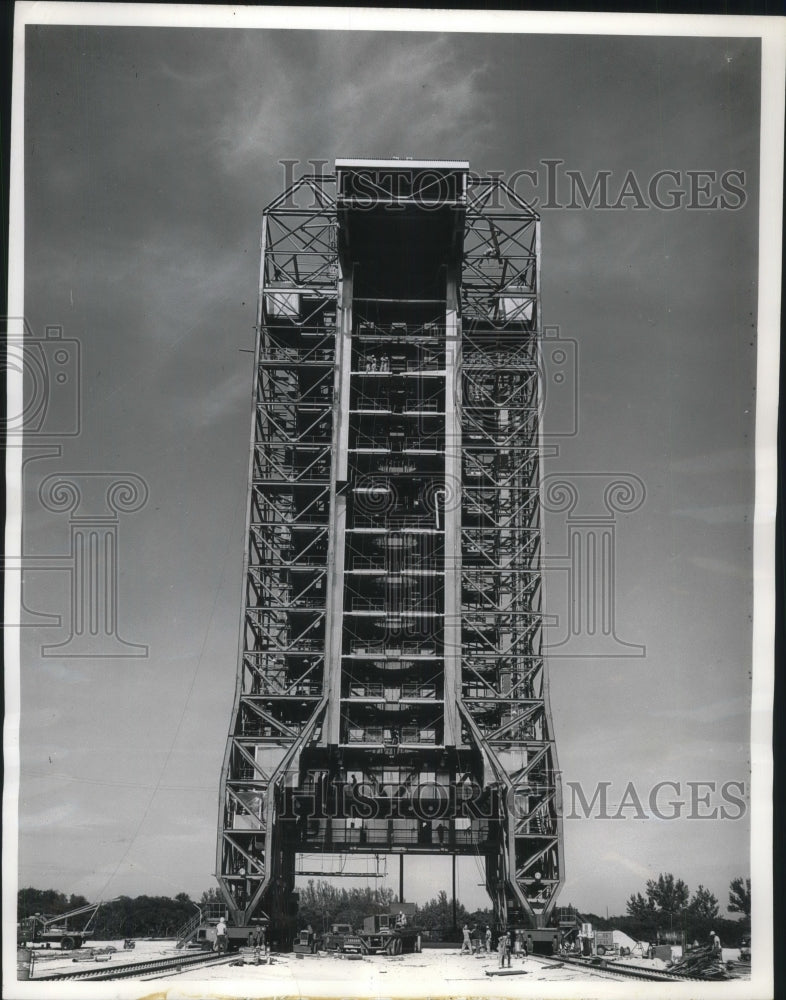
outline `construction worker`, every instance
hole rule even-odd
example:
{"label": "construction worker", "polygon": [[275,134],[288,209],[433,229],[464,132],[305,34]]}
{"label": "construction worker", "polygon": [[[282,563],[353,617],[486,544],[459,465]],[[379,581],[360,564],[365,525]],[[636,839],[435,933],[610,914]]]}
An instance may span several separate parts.
{"label": "construction worker", "polygon": [[714,954],[720,957],[722,953],[721,943],[718,935],[712,929],[710,932],[710,941],[712,949]]}
{"label": "construction worker", "polygon": [[221,917],[216,926],[216,949],[219,954],[225,953],[227,950],[227,928],[223,917]]}
{"label": "construction worker", "polygon": [[486,925],[484,937],[485,950],[486,954],[491,954],[492,946],[492,934],[490,926]]}
{"label": "construction worker", "polygon": [[470,930],[469,926],[466,923],[463,927],[463,939],[460,954],[472,954]]}
{"label": "construction worker", "polygon": [[510,942],[508,933],[504,928],[499,936],[498,945],[498,956],[499,968],[504,968],[506,964],[509,968],[511,964],[510,951]]}

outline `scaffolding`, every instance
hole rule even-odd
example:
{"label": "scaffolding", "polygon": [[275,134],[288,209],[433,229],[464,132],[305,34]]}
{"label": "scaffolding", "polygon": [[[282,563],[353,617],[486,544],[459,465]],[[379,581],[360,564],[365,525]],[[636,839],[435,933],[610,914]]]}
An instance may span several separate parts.
{"label": "scaffolding", "polygon": [[475,188],[468,204],[462,280],[462,502],[461,551],[462,683],[461,712],[472,739],[482,748],[487,768],[485,777],[506,792],[499,853],[487,858],[487,887],[498,913],[521,911],[532,926],[545,926],[563,880],[560,787],[542,648],[541,480],[540,343],[540,222],[536,213],[500,180],[484,179]]}
{"label": "scaffolding", "polygon": [[559,785],[541,633],[539,218],[499,178],[474,178],[460,161],[337,161],[335,174],[303,177],[263,213],[243,606],[236,694],[221,781],[217,875],[234,923],[243,927],[263,912],[290,939],[294,928],[296,858],[305,854],[467,853],[485,860],[487,887],[500,922],[546,926],[563,878]]}

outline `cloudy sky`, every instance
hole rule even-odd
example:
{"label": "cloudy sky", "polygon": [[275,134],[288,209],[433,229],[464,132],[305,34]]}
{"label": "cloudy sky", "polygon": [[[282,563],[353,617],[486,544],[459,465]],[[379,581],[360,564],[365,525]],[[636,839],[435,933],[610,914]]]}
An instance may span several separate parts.
{"label": "cloudy sky", "polygon": [[[468,159],[474,172],[534,170],[516,189],[545,203],[549,160],[559,160],[554,207],[542,207],[544,320],[578,345],[576,435],[552,436],[573,419],[566,395],[552,394],[545,429],[558,448],[545,473],[628,473],[644,482],[645,503],[616,520],[615,606],[618,637],[646,649],[639,657],[600,657],[591,637],[551,663],[551,696],[561,769],[590,796],[598,782],[608,782],[611,813],[632,779],[643,802],[657,781],[679,782],[678,798],[689,803],[691,781],[749,783],[754,385],[756,351],[760,49],[757,39],[666,38],[165,28],[28,26],[25,53],[25,315],[35,332],[56,323],[81,349],[81,435],[62,439],[59,458],[27,449],[25,552],[47,558],[69,552],[69,516],[45,510],[37,492],[44,477],[56,472],[135,473],[149,486],[143,509],[121,516],[118,528],[118,617],[123,639],[149,646],[148,657],[80,659],[41,654],[41,646],[66,640],[70,610],[69,573],[55,567],[26,574],[26,607],[64,617],[64,627],[26,628],[23,635],[19,885],[48,886],[93,897],[202,891],[213,883],[218,781],[233,696],[241,577],[252,348],[260,212],[286,182],[281,160],[403,156]],[[566,884],[561,899],[586,910],[622,912],[628,895],[663,870],[710,888],[725,906],[730,878],[750,873],[748,816],[735,821],[639,818],[634,807],[617,820],[565,819]],[[662,170],[678,172],[658,189],[690,191],[689,171],[714,171],[707,198],[722,194],[720,175],[738,170],[729,208],[657,210],[646,193],[650,179]],[[568,170],[579,171],[587,186],[605,170],[612,204],[631,170],[645,193],[609,210],[569,208]],[[450,886],[448,867],[412,863],[406,885],[408,898],[423,900]],[[559,567],[568,536],[564,513],[546,519],[546,560]],[[565,573],[547,573],[545,610],[565,625]],[[472,860],[459,866],[459,894],[465,903],[486,905]]]}

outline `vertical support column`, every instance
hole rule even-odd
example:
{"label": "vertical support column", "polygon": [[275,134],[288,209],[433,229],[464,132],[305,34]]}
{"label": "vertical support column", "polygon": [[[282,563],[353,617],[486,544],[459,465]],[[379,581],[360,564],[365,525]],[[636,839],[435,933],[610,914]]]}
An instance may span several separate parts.
{"label": "vertical support column", "polygon": [[351,376],[353,279],[350,266],[349,274],[341,274],[338,299],[338,319],[333,409],[333,459],[331,471],[331,504],[332,516],[329,531],[328,564],[328,590],[326,608],[325,690],[329,696],[324,738],[329,746],[340,742],[340,703],[342,660],[343,605],[348,466],[348,442]]}
{"label": "vertical support column", "polygon": [[[263,214],[260,237],[260,257],[250,410],[250,429],[242,577],[242,585],[239,615],[236,679],[233,709],[220,778],[216,871],[218,883],[233,920],[238,921],[240,910],[227,878],[224,831],[232,825],[227,804],[227,786],[230,779],[234,740],[240,709],[240,699],[243,687],[243,658],[245,649],[251,534],[254,504],[254,476],[256,445],[259,426],[258,407],[261,381],[260,364],[265,314],[264,298],[269,224],[267,214]],[[260,852],[262,864],[266,863],[271,844],[269,829],[264,834],[264,849]]]}
{"label": "vertical support column", "polygon": [[541,291],[542,287],[541,274],[542,261],[541,244],[541,221],[539,217],[535,221],[535,295],[533,315],[533,327],[538,337],[538,351],[540,349],[542,334],[542,314]]}
{"label": "vertical support column", "polygon": [[[507,407],[500,406],[497,417],[498,451],[497,459],[499,470],[496,486],[498,490],[497,502],[499,563],[502,568],[497,574],[498,625],[499,631],[497,648],[500,654],[499,690],[503,697],[510,697],[510,657],[515,632],[521,628],[521,622],[516,613],[521,611],[520,603],[514,597],[517,580],[513,575],[518,568],[515,558],[517,535],[514,523],[520,516],[514,513],[520,502],[522,482],[520,471],[513,480],[511,474],[517,463],[516,451],[503,449],[502,442],[508,443],[510,431],[510,413]],[[506,380],[504,370],[500,369],[494,374],[499,398],[503,399],[510,392],[514,380],[522,376],[515,368],[510,374],[510,383]],[[516,705],[510,704],[500,720],[503,724],[510,721],[516,711]],[[526,751],[522,749],[522,756],[526,758]],[[507,481],[509,486],[502,485]]]}
{"label": "vertical support column", "polygon": [[460,400],[461,352],[457,294],[457,277],[455,267],[448,268],[445,323],[445,495],[444,506],[445,534],[444,557],[444,704],[445,746],[461,745],[461,730],[457,705],[461,694],[461,485],[462,481]]}
{"label": "vertical support column", "polygon": [[456,886],[456,855],[454,852],[452,855],[452,922],[454,930],[457,926],[457,909]]}

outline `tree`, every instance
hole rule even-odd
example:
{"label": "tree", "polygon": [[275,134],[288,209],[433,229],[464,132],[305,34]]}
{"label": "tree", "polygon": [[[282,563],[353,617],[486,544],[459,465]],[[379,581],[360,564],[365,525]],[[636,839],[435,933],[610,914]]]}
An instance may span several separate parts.
{"label": "tree", "polygon": [[[428,930],[434,930],[447,931],[453,927],[453,905],[445,890],[441,890],[437,896],[418,908],[417,915],[419,925]],[[456,913],[457,921],[460,927],[465,921],[467,914],[463,905],[457,902]]]}
{"label": "tree", "polygon": [[487,926],[491,927],[494,926],[495,920],[493,909],[488,908],[483,908],[477,909],[468,915],[468,922],[473,926],[484,928]]}
{"label": "tree", "polygon": [[374,889],[368,888],[339,889],[327,882],[310,880],[299,892],[298,913],[298,925],[303,928],[309,924],[316,930],[327,931],[332,923],[350,923],[354,929],[360,927],[365,917],[382,912],[387,912],[395,899],[394,890],[387,888]]}
{"label": "tree", "polygon": [[[29,887],[18,890],[18,919],[22,919],[37,913],[52,915],[57,915],[63,913],[72,908],[69,904],[68,896],[54,889],[41,890]],[[81,905],[77,902],[74,906]]]}
{"label": "tree", "polygon": [[342,903],[340,921],[349,923],[355,928],[362,927],[364,918],[371,915],[388,912],[396,897],[392,889],[388,888],[382,888],[374,889],[367,886],[362,889],[354,888],[348,891],[342,889]]}
{"label": "tree", "polygon": [[714,920],[719,914],[719,906],[717,898],[710,891],[700,884],[698,888],[695,892],[689,904],[688,908],[691,915],[702,920]]}
{"label": "tree", "polygon": [[674,928],[675,918],[679,919],[685,912],[689,898],[689,889],[681,879],[675,879],[674,875],[660,873],[657,880],[649,879],[645,887],[646,898],[640,892],[630,895],[627,904],[627,912],[631,920],[631,928],[635,933],[649,935],[654,931],[662,928],[670,930]]}
{"label": "tree", "polygon": [[719,904],[717,898],[707,889],[703,885],[699,885],[690,902],[687,909],[687,915],[691,931],[699,939],[706,938],[719,916]]}
{"label": "tree", "polygon": [[655,936],[657,924],[657,911],[651,899],[646,899],[640,892],[631,895],[626,904],[627,912],[630,922],[623,928],[636,938],[650,938]]}
{"label": "tree", "polygon": [[299,890],[298,915],[298,923],[304,927],[310,924],[316,931],[327,931],[332,923],[339,922],[336,915],[340,912],[342,905],[341,893],[338,888],[323,880],[316,882],[310,879],[306,886]]}
{"label": "tree", "polygon": [[654,923],[657,913],[653,900],[650,898],[645,899],[640,892],[631,895],[627,903],[627,909],[628,915],[643,923]]}
{"label": "tree", "polygon": [[673,924],[674,917],[680,916],[688,904],[689,896],[689,890],[686,884],[680,879],[675,879],[674,875],[670,873],[664,874],[660,873],[657,880],[648,880],[646,886],[646,894],[648,899],[657,910],[659,916],[668,917],[670,930]]}
{"label": "tree", "polygon": [[731,880],[729,891],[729,896],[728,911],[735,913],[740,913],[746,920],[750,918],[751,910],[751,882],[750,878],[737,877]]}

